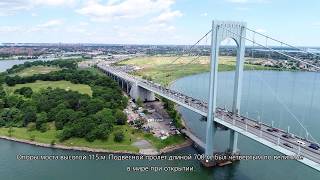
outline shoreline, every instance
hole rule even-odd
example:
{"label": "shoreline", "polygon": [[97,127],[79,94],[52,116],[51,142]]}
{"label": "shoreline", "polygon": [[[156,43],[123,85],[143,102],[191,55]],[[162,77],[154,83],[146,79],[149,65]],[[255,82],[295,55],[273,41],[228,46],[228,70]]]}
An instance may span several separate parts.
{"label": "shoreline", "polygon": [[[37,142],[35,141],[28,140],[5,136],[0,136],[0,139],[14,142],[26,144],[39,147],[55,149],[67,150],[84,152],[93,153],[108,153],[121,154],[140,155],[148,155],[146,154],[145,154],[134,152],[127,151],[123,150],[124,151],[109,150],[105,149],[93,148],[78,146],[68,146],[60,144],[51,145],[51,144]],[[192,145],[192,141],[188,138],[187,140],[182,143],[177,145],[168,146],[162,149],[160,149],[156,155],[173,152],[173,151],[187,147]]]}

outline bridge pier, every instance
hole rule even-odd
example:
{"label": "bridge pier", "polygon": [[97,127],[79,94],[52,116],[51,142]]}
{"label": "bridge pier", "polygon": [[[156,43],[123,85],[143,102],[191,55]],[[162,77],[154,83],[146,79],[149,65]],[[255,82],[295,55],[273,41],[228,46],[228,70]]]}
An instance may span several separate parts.
{"label": "bridge pier", "polygon": [[123,81],[125,80],[121,79],[121,85],[123,90],[124,88],[124,82]]}
{"label": "bridge pier", "polygon": [[235,131],[230,129],[230,140],[229,149],[232,154],[234,154],[238,152],[237,146],[238,138],[238,132]]}
{"label": "bridge pier", "polygon": [[145,102],[148,101],[155,101],[155,96],[154,92],[148,90],[141,87],[136,84],[133,84],[130,91],[130,95],[134,100],[138,100],[136,99],[141,98],[141,100]]}
{"label": "bridge pier", "polygon": [[129,82],[126,82],[126,93],[129,94]]}

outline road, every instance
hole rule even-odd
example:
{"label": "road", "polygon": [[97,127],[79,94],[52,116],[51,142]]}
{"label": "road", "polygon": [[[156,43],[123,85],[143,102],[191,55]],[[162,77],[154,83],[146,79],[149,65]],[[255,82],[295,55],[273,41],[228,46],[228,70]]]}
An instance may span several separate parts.
{"label": "road", "polygon": [[[317,144],[316,142],[312,142],[308,140],[292,134],[289,134],[290,137],[283,137],[283,135],[288,135],[286,131],[279,129],[275,129],[268,125],[246,117],[234,114],[231,112],[221,108],[217,108],[215,114],[215,121],[230,128],[239,132],[242,134],[259,142],[268,142],[266,143],[262,143],[270,147],[288,155],[298,155],[312,161],[308,162],[300,161],[310,166],[317,166],[316,169],[320,171],[320,150],[316,150],[309,147],[311,143]],[[202,115],[206,117],[208,110],[208,106],[206,102],[196,99],[181,93],[162,86],[151,81],[149,81],[139,78],[133,76],[119,70],[115,67],[113,67],[103,64],[99,64],[98,67],[103,70],[106,71],[133,83],[136,83],[140,86],[157,94],[175,102],[176,103]],[[297,141],[301,141],[304,145],[297,144]]]}

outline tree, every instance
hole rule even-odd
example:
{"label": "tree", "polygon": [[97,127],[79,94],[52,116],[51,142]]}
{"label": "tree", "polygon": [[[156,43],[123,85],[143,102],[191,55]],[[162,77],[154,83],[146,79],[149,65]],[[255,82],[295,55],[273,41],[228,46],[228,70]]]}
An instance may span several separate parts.
{"label": "tree", "polygon": [[117,125],[124,125],[126,123],[127,119],[127,118],[126,114],[121,111],[122,110],[117,109],[115,113],[115,116]]}
{"label": "tree", "polygon": [[22,112],[18,109],[14,107],[12,108],[7,108],[3,109],[3,110],[0,115],[1,117],[1,118],[5,124],[14,124],[20,121],[22,117]]}
{"label": "tree", "polygon": [[111,109],[105,108],[104,109],[98,112],[94,115],[93,116],[93,117],[97,123],[102,124],[102,123],[106,123],[112,125],[116,121],[115,117],[114,117]]}
{"label": "tree", "polygon": [[41,125],[39,129],[40,132],[46,132],[48,129],[48,127],[46,123],[45,123],[41,124]]}
{"label": "tree", "polygon": [[19,89],[16,89],[14,92],[14,93],[22,95],[28,98],[30,98],[32,96],[33,92],[33,90],[29,87],[23,87]]}
{"label": "tree", "polygon": [[10,96],[6,96],[5,101],[5,107],[10,107],[8,108],[13,107],[19,107],[24,101],[22,98],[16,95],[8,95]]}
{"label": "tree", "polygon": [[37,113],[36,125],[36,129],[39,130],[43,131],[43,132],[47,130],[46,125],[47,120],[48,122],[47,114],[46,112],[42,112],[38,114]]}
{"label": "tree", "polygon": [[87,109],[87,113],[90,114],[94,114],[99,111],[103,109],[104,105],[104,102],[101,100],[96,98],[92,98],[94,99],[90,100],[86,108]]}
{"label": "tree", "polygon": [[6,93],[3,87],[4,86],[0,86],[0,99],[4,99],[6,97]]}
{"label": "tree", "polygon": [[33,102],[31,101],[25,101],[27,102],[23,103],[22,108],[21,106],[23,114],[22,120],[23,118],[23,126],[27,126],[29,122],[35,122],[37,118],[37,113],[36,109],[37,109]]}
{"label": "tree", "polygon": [[90,142],[93,142],[96,138],[96,136],[94,132],[92,131],[88,132],[85,136],[85,139]]}
{"label": "tree", "polygon": [[[52,72],[45,74],[36,74],[28,77],[12,76],[0,76],[0,83],[5,82],[10,86],[17,84],[21,84],[33,82],[37,80],[50,81],[66,80],[75,83],[88,84],[93,90],[92,96],[81,94],[75,91],[67,91],[63,89],[55,88],[48,88],[34,93],[30,87],[23,87],[15,91],[16,94],[7,95],[0,85],[0,126],[33,126],[29,130],[34,128],[43,132],[47,130],[47,122],[55,121],[56,130],[62,130],[58,137],[61,141],[73,137],[85,138],[88,141],[93,141],[96,139],[107,139],[113,129],[114,124],[124,125],[128,117],[122,112],[128,102],[128,98],[124,97],[119,86],[109,78],[83,70],[76,70],[76,61],[70,62],[61,61],[39,62],[32,62],[21,65],[17,65],[7,72],[15,73],[27,67],[38,65],[44,65],[48,66],[53,65],[66,68],[60,71]],[[125,136],[118,133],[117,136],[118,141],[122,141]]]}
{"label": "tree", "polygon": [[0,110],[4,108],[5,107],[5,103],[1,98],[0,100]]}
{"label": "tree", "polygon": [[143,102],[141,98],[139,96],[136,101],[137,105],[141,107],[143,106]]}
{"label": "tree", "polygon": [[30,122],[27,126],[27,131],[32,131],[36,130],[36,124],[32,122],[31,124]]}
{"label": "tree", "polygon": [[59,136],[59,140],[62,141],[66,140],[73,136],[74,131],[73,128],[69,127],[65,127]]}
{"label": "tree", "polygon": [[114,135],[114,141],[117,142],[122,142],[124,139],[124,135],[122,131],[118,131],[120,132],[116,132]]}
{"label": "tree", "polygon": [[47,115],[49,123],[51,121],[55,121],[57,118],[58,113],[62,110],[66,109],[66,107],[64,103],[59,104],[57,107],[50,109],[50,110]]}
{"label": "tree", "polygon": [[71,109],[63,109],[61,110],[60,110],[56,116],[55,123],[56,128],[59,130],[63,129],[63,127],[66,123],[71,122],[75,122],[78,118],[79,116],[77,115],[80,115],[73,110]]}
{"label": "tree", "polygon": [[101,139],[107,139],[112,129],[112,125],[111,127],[110,124],[104,123],[105,124],[101,124],[96,127],[93,132],[95,133],[96,138]]}

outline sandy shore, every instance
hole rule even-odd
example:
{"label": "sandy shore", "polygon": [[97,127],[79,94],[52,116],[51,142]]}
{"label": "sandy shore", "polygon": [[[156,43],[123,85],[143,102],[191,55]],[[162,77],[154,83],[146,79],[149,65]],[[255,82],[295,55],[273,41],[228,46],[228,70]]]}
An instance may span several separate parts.
{"label": "sandy shore", "polygon": [[[68,150],[79,151],[94,153],[110,153],[127,154],[138,155],[142,155],[142,154],[134,152],[126,151],[120,151],[110,150],[95,148],[84,147],[74,146],[69,146],[58,144],[53,145],[44,143],[36,142],[35,141],[19,139],[11,137],[5,136],[0,136],[0,139],[3,139],[20,143],[22,143],[41,147]],[[191,140],[187,140],[183,143],[178,145],[169,146],[164,148],[159,151],[159,154],[167,153],[183,148],[190,146],[192,144]]]}

